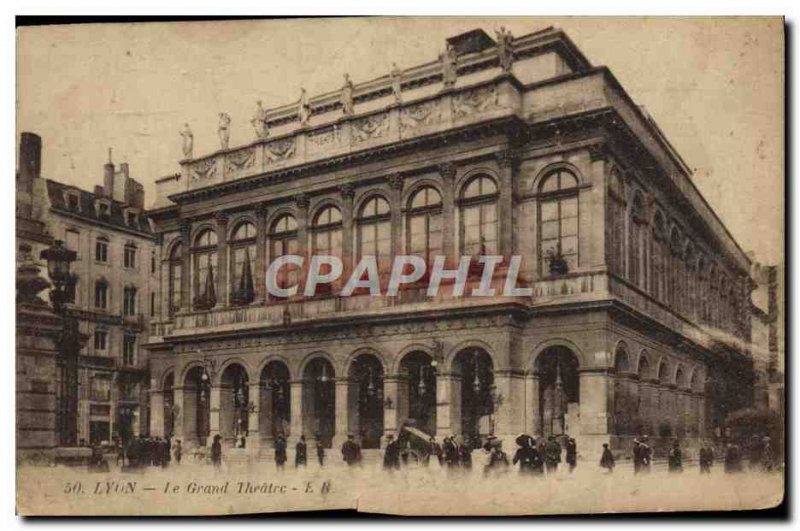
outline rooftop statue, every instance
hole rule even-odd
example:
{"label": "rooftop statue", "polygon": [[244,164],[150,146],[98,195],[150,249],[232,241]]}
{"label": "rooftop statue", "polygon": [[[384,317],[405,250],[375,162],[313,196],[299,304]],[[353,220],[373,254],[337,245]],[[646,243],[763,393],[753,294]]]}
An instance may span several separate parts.
{"label": "rooftop statue", "polygon": [[257,139],[266,139],[269,135],[269,130],[267,120],[267,111],[262,105],[262,100],[257,100],[257,109],[251,123],[253,125]]}
{"label": "rooftop statue", "polygon": [[391,80],[391,86],[393,95],[397,104],[402,102],[401,86],[402,70],[397,67],[396,63],[392,63]]}
{"label": "rooftop statue", "polygon": [[440,58],[442,65],[443,80],[445,87],[451,87],[455,84],[457,77],[457,58],[456,51],[453,45],[447,42],[445,53],[440,56]]}
{"label": "rooftop statue", "polygon": [[179,132],[179,133],[182,138],[182,150],[184,158],[188,159],[192,158],[193,146],[193,134],[190,128],[188,123],[184,123],[184,129]]}
{"label": "rooftop statue", "polygon": [[506,72],[510,71],[514,60],[513,53],[513,36],[510,31],[507,31],[504,26],[501,26],[499,31],[496,31],[497,51],[500,67]]}
{"label": "rooftop statue", "polygon": [[219,118],[218,133],[220,141],[220,146],[222,150],[226,150],[229,148],[230,132],[230,126],[231,120],[230,116],[226,113],[220,113]]}
{"label": "rooftop statue", "polygon": [[352,115],[354,112],[353,92],[354,88],[348,74],[344,74],[344,84],[341,89],[340,102],[342,106],[343,115]]}
{"label": "rooftop statue", "polygon": [[308,100],[307,94],[305,88],[301,88],[301,93],[300,98],[298,104],[298,116],[301,126],[307,125],[310,117],[310,106]]}

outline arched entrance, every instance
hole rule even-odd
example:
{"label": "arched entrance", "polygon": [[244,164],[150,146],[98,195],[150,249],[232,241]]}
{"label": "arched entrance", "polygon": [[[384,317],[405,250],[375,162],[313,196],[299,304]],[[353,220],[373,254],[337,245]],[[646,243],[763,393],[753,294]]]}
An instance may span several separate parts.
{"label": "arched entrance", "polygon": [[433,358],[424,351],[416,351],[405,355],[400,364],[400,372],[407,386],[406,395],[408,402],[408,416],[406,422],[432,436],[436,434],[436,404],[437,400],[436,377],[436,369]]}
{"label": "arched entrance", "polygon": [[637,423],[635,427],[637,434],[644,435],[648,435],[652,434],[652,424],[649,412],[652,405],[653,399],[652,395],[655,390],[650,387],[651,369],[648,359],[644,353],[640,353],[637,370],[639,378],[639,383],[638,416]]}
{"label": "arched entrance", "polygon": [[225,440],[232,441],[248,434],[249,398],[249,381],[247,372],[241,365],[234,363],[225,368],[221,376],[220,385],[220,434]]}
{"label": "arched entrance", "polygon": [[459,352],[454,360],[453,367],[454,373],[460,376],[460,389],[456,392],[460,393],[461,413],[461,431],[464,444],[476,448],[480,447],[483,438],[493,433],[494,396],[494,379],[492,359],[486,351],[480,348],[470,348]]}
{"label": "arched entrance", "polygon": [[567,434],[576,432],[580,413],[579,364],[578,358],[569,348],[562,346],[553,346],[544,350],[537,358],[535,369],[539,377],[539,412],[540,427],[539,431],[543,436]]}
{"label": "arched entrance", "polygon": [[184,383],[184,400],[183,411],[184,435],[187,440],[191,440],[202,446],[206,445],[209,434],[210,424],[210,394],[211,386],[209,376],[202,367],[194,367],[187,372]]}
{"label": "arched entrance", "polygon": [[162,390],[163,394],[163,414],[164,424],[163,433],[165,437],[170,438],[174,432],[174,417],[175,413],[174,390],[174,373],[172,371],[165,377]]}
{"label": "arched entrance", "polygon": [[626,346],[622,343],[617,346],[615,353],[614,410],[614,434],[619,435],[628,435],[632,433],[636,424],[636,411],[639,403],[634,403],[636,388],[638,384],[630,379],[631,373],[629,355]]}
{"label": "arched entrance", "polygon": [[288,367],[282,362],[276,360],[268,363],[261,372],[260,378],[259,411],[259,428],[261,437],[273,439],[279,435],[288,436],[289,432],[291,408],[290,383],[290,375]]}
{"label": "arched entrance", "polygon": [[310,361],[306,366],[303,372],[303,434],[307,437],[312,437],[321,442],[327,448],[332,448],[332,441],[335,431],[335,373],[332,364],[324,358],[318,357]]}
{"label": "arched entrance", "polygon": [[383,432],[383,366],[379,359],[371,354],[361,354],[350,365],[348,377],[351,384],[348,389],[348,410],[350,414],[350,422],[349,431],[354,432],[359,436],[362,448],[369,449],[380,448],[380,443]]}

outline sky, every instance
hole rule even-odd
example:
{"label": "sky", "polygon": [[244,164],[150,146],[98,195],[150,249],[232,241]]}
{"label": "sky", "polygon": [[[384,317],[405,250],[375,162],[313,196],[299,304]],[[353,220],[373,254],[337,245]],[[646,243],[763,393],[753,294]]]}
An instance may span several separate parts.
{"label": "sky", "polygon": [[460,18],[383,18],[72,25],[22,28],[18,30],[17,67],[17,132],[32,131],[43,137],[43,176],[89,189],[101,183],[109,146],[115,163],[129,162],[131,175],[144,184],[148,206],[155,198],[155,179],[178,172],[181,154],[179,130],[188,121],[194,133],[194,155],[213,152],[218,146],[217,130],[218,112],[228,112],[232,118],[231,147],[248,142],[254,137],[250,123],[258,99],[269,109],[298,100],[301,85],[312,95],[340,88],[344,72],[357,84],[389,73],[393,61],[404,68],[434,60],[443,49],[446,38],[480,26],[491,35],[503,24],[517,37],[552,25],[564,30],[594,65],[607,65],[637,104],[644,106],[691,169],[698,188],[744,250],[753,252],[760,263],[783,261],[784,191],[784,44],[781,18],[514,18],[464,17]]}

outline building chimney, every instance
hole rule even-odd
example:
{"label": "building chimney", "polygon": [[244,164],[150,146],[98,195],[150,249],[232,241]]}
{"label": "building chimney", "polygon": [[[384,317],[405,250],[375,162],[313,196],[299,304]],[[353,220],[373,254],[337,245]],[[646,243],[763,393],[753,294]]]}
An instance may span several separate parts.
{"label": "building chimney", "polygon": [[104,195],[109,198],[113,197],[114,185],[114,177],[115,169],[114,165],[112,161],[112,149],[108,147],[108,162],[104,166]]}
{"label": "building chimney", "polygon": [[30,181],[41,176],[41,137],[34,133],[26,132],[22,132],[20,137],[19,160],[19,165],[20,177],[26,181]]}

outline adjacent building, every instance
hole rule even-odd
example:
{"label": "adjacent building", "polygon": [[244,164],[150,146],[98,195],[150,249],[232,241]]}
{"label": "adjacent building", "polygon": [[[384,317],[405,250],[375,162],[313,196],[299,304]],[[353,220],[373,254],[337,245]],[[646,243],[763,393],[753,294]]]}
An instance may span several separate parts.
{"label": "adjacent building", "polygon": [[[176,436],[189,445],[205,444],[218,433],[229,443],[244,436],[250,451],[269,448],[276,434],[315,439],[334,447],[354,433],[365,448],[378,448],[385,437],[409,425],[439,438],[454,434],[475,445],[491,433],[511,441],[519,433],[572,435],[587,455],[609,440],[614,448],[628,447],[634,435],[651,434],[658,446],[678,436],[690,447],[721,429],[727,412],[749,405],[752,383],[749,296],[751,263],[692,182],[691,172],[652,119],[630,97],[608,68],[593,65],[561,30],[550,28],[515,38],[501,31],[495,40],[480,29],[448,39],[447,52],[437,60],[266,111],[251,143],[229,148],[223,134],[220,151],[195,156],[186,142],[179,173],[159,180],[155,209],[149,211],[158,243],[156,271],[158,300],[149,335],[151,434]],[[522,256],[520,283],[533,293],[517,297],[426,297],[426,277],[394,297],[338,296],[336,288],[308,297],[273,298],[264,287],[267,265],[280,256],[340,253],[347,273],[362,255],[375,255],[382,270],[396,255],[447,256],[452,267],[462,255]],[[287,269],[279,280],[288,286],[302,280],[304,271]]]}
{"label": "adjacent building", "polygon": [[752,318],[752,349],[755,374],[754,405],[760,408],[767,408],[783,415],[785,404],[784,377],[785,363],[784,340],[785,306],[784,297],[785,291],[783,266],[754,263],[752,271],[753,287],[751,298]]}
{"label": "adjacent building", "polygon": [[[63,240],[67,247],[77,253],[77,259],[70,267],[76,279],[74,299],[67,309],[68,315],[78,320],[80,334],[87,339],[79,355],[78,398],[78,439],[86,443],[111,442],[115,436],[124,439],[147,432],[147,357],[142,345],[147,344],[148,330],[146,324],[155,302],[150,293],[150,279],[155,267],[152,233],[145,215],[143,187],[129,175],[128,164],[122,163],[118,170],[110,160],[104,167],[103,184],[90,191],[41,177],[38,172],[21,172],[17,186],[30,191],[39,221],[50,240]],[[37,160],[33,167],[41,168],[41,139],[27,155]],[[23,134],[23,146],[27,145]]]}

